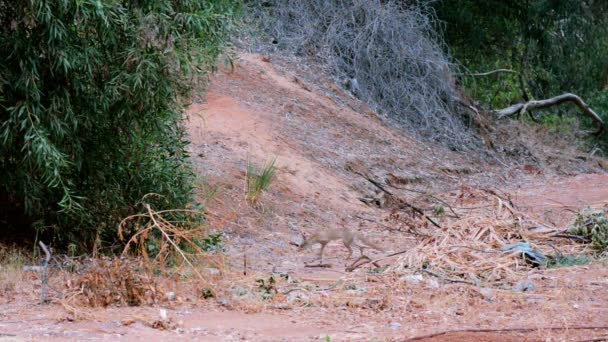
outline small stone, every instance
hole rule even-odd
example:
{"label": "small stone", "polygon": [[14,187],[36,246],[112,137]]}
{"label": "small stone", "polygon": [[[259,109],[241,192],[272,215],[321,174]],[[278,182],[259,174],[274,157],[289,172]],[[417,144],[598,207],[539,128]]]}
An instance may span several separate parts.
{"label": "small stone", "polygon": [[439,288],[440,285],[438,281],[434,279],[428,279],[426,282],[429,287],[434,288]]}
{"label": "small stone", "polygon": [[518,282],[515,287],[514,289],[517,291],[522,292],[532,292],[536,290],[536,288],[533,282],[529,280],[523,280],[519,282]]}
{"label": "small stone", "polygon": [[403,276],[399,279],[402,281],[411,284],[417,284],[423,281],[423,276],[420,274],[415,274],[413,275],[409,275]]}
{"label": "small stone", "polygon": [[216,268],[206,268],[204,269],[205,273],[206,273],[210,275],[220,275],[220,270]]}
{"label": "small stone", "polygon": [[232,292],[233,292],[234,296],[241,297],[245,296],[249,294],[249,290],[247,288],[241,287],[237,287],[235,288],[234,288]]}
{"label": "small stone", "polygon": [[305,303],[309,302],[309,297],[304,293],[297,291],[291,291],[287,296],[287,301],[288,303],[297,302]]}
{"label": "small stone", "polygon": [[481,288],[479,291],[480,293],[485,299],[492,300],[494,296],[494,292],[492,289],[488,288]]}
{"label": "small stone", "polygon": [[346,291],[345,292],[350,295],[359,295],[363,294],[367,292],[367,289],[362,287],[360,288],[358,288],[350,289]]}
{"label": "small stone", "polygon": [[175,299],[175,293],[173,292],[169,292],[165,294],[167,295],[166,296],[167,300],[172,301]]}
{"label": "small stone", "polygon": [[393,330],[397,330],[402,328],[402,324],[397,322],[391,322],[389,325],[389,327]]}

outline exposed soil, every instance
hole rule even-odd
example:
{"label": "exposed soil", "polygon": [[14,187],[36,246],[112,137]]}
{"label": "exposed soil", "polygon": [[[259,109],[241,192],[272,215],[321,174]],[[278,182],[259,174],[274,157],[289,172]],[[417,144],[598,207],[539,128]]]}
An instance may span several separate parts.
{"label": "exposed soil", "polygon": [[[427,341],[454,340],[500,341],[578,340],[608,339],[608,270],[600,260],[589,265],[553,269],[527,268],[517,276],[534,284],[533,290],[517,291],[511,283],[500,286],[477,286],[449,281],[426,274],[414,278],[400,273],[373,273],[368,266],[345,273],[346,248],[334,241],[325,250],[325,260],[332,268],[308,268],[304,262],[313,258],[317,250],[298,252],[290,242],[300,242],[301,233],[344,226],[363,233],[392,252],[417,245],[419,237],[406,231],[397,231],[390,220],[390,199],[355,171],[359,170],[392,186],[390,191],[423,208],[429,207],[428,192],[456,204],[455,194],[464,189],[493,189],[529,220],[556,231],[566,228],[578,210],[587,206],[600,207],[608,204],[608,178],[597,159],[562,154],[562,160],[545,161],[556,152],[550,148],[534,150],[534,161],[515,162],[499,157],[460,154],[430,142],[423,143],[384,123],[374,112],[335,86],[318,72],[296,67],[288,60],[273,61],[260,55],[242,54],[234,70],[223,68],[212,78],[207,97],[190,106],[188,127],[192,142],[192,154],[196,169],[204,179],[198,196],[210,211],[210,231],[223,232],[228,264],[217,298],[204,300],[191,295],[193,290],[174,282],[171,288],[178,298],[152,307],[69,308],[58,299],[49,305],[39,305],[40,275],[29,273],[0,292],[0,340],[120,340],[288,341],[325,340],[338,341],[399,340],[428,335]],[[246,202],[246,167],[248,159],[258,166],[276,156],[277,178],[256,208]],[[267,279],[273,275],[278,291],[270,300],[261,300],[257,279]],[[160,309],[167,309],[168,325],[157,325]],[[579,250],[573,242],[563,250]],[[371,258],[382,256],[382,252],[370,251]],[[413,225],[424,224],[422,217],[413,221]],[[247,275],[243,275],[245,258]]]}

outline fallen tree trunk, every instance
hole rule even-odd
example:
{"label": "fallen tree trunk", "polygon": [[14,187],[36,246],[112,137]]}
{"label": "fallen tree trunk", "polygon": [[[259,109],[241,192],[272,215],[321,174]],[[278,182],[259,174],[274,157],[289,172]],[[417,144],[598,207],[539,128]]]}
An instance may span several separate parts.
{"label": "fallen tree trunk", "polygon": [[534,100],[523,103],[519,103],[503,109],[495,111],[499,118],[502,118],[516,114],[523,114],[529,110],[545,108],[561,104],[565,102],[572,102],[578,106],[584,114],[591,118],[598,127],[598,131],[594,134],[600,134],[605,131],[607,127],[604,122],[597,113],[596,113],[577,95],[570,93],[565,93],[565,94],[542,100]]}

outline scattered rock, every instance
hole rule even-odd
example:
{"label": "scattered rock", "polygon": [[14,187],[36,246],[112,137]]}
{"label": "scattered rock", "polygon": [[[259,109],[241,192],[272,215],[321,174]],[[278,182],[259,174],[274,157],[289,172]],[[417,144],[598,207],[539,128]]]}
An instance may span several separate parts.
{"label": "scattered rock", "polygon": [[490,300],[490,301],[494,299],[494,292],[492,289],[488,288],[481,288],[479,291],[479,292],[485,299]]}
{"label": "scattered rock", "polygon": [[362,287],[355,287],[353,286],[352,288],[347,290],[346,293],[352,295],[360,295],[366,293],[368,290],[366,288]]}
{"label": "scattered rock", "polygon": [[247,288],[241,287],[236,287],[232,289],[232,291],[233,295],[237,297],[243,297],[248,295],[249,294],[249,290]]}
{"label": "scattered rock", "polygon": [[399,280],[406,283],[415,285],[420,283],[420,282],[424,280],[423,276],[420,274],[414,274],[412,275],[408,275],[400,277]]}
{"label": "scattered rock", "polygon": [[165,294],[167,295],[166,296],[167,300],[172,301],[175,299],[175,293],[173,292],[169,292]]}
{"label": "scattered rock", "polygon": [[529,280],[521,280],[523,281],[519,281],[514,288],[516,291],[521,292],[532,292],[536,290],[536,288],[533,282]]}
{"label": "scattered rock", "polygon": [[397,322],[391,322],[389,325],[389,327],[393,330],[397,330],[402,328],[402,324]]}
{"label": "scattered rock", "polygon": [[204,272],[210,275],[220,275],[220,270],[216,268],[206,268],[205,267]]}
{"label": "scattered rock", "polygon": [[304,293],[300,291],[291,291],[287,296],[287,303],[298,302],[306,303],[310,300],[309,296]]}
{"label": "scattered rock", "polygon": [[429,278],[431,279],[427,279],[426,283],[429,287],[434,288],[439,288],[440,285],[438,281],[435,279]]}

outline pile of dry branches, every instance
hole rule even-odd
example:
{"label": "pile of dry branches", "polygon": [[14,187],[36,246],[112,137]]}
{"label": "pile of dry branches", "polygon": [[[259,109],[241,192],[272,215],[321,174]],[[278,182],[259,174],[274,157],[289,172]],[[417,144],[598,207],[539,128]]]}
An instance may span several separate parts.
{"label": "pile of dry branches", "polygon": [[476,141],[460,119],[452,114],[457,112],[454,102],[454,83],[452,77],[452,67],[442,47],[442,42],[434,28],[434,16],[423,4],[410,5],[397,1],[364,0],[334,1],[319,0],[301,1],[296,0],[276,1],[271,0],[258,3],[257,10],[252,11],[265,32],[272,37],[273,46],[278,46],[299,55],[319,57],[353,94],[371,106],[386,117],[405,126],[411,133],[447,143],[452,148],[462,150],[475,145]]}
{"label": "pile of dry branches", "polygon": [[[396,259],[389,267],[389,271],[400,273],[417,272],[421,271],[448,281],[468,283],[478,285],[496,285],[513,283],[533,267],[539,266],[526,260],[521,251],[503,252],[500,248],[522,242],[528,242],[530,247],[548,255],[554,253],[581,254],[586,247],[569,240],[555,237],[556,230],[526,217],[514,209],[508,198],[499,195],[492,191],[462,188],[453,203],[451,212],[458,213],[457,217],[446,217],[441,222],[441,229],[420,220],[417,224],[416,234],[419,242]],[[411,224],[411,222],[398,215],[394,215],[393,224]],[[539,231],[537,227],[545,228]]]}
{"label": "pile of dry branches", "polygon": [[105,307],[109,305],[128,305],[135,306],[144,304],[149,305],[157,303],[162,297],[163,292],[158,289],[155,277],[145,265],[141,262],[137,263],[126,259],[97,259],[90,264],[87,272],[80,277],[74,284],[73,288],[78,290],[72,298],[80,298],[84,299],[86,304],[93,307]]}

